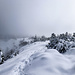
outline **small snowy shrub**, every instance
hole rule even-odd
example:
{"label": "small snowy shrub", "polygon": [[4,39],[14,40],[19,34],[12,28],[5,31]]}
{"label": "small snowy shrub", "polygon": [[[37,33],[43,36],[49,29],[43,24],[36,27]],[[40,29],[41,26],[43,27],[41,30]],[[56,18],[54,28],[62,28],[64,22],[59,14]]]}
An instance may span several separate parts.
{"label": "small snowy shrub", "polygon": [[48,39],[44,36],[43,35],[40,39],[40,41],[46,41]]}
{"label": "small snowy shrub", "polygon": [[27,45],[29,43],[25,41],[26,42],[20,42],[19,46],[21,47]]}
{"label": "small snowy shrub", "polygon": [[72,36],[66,32],[65,34],[61,34],[58,36],[56,36],[53,32],[50,38],[50,43],[47,43],[49,44],[45,46],[49,49],[55,49],[59,51],[60,53],[64,53],[71,48],[74,48],[75,46],[75,40],[74,35]]}

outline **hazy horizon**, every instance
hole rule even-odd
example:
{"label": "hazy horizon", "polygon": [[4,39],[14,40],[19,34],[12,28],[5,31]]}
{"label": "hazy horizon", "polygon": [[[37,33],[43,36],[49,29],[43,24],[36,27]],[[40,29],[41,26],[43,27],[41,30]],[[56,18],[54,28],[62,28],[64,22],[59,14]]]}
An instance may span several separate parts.
{"label": "hazy horizon", "polygon": [[55,33],[58,34],[67,32],[72,33],[75,31],[75,0],[0,0],[0,35],[4,35],[8,36],[6,35],[21,36],[31,36],[29,35],[33,36],[36,35],[40,36],[44,35],[46,36],[50,36],[51,33]]}

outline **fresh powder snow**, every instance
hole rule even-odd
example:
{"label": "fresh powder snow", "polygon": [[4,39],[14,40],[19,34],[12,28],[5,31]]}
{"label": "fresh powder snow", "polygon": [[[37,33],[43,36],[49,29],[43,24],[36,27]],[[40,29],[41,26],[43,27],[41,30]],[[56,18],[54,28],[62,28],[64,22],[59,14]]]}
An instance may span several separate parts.
{"label": "fresh powder snow", "polygon": [[46,46],[48,43],[48,41],[44,42],[37,42],[30,44],[26,46],[24,46],[21,48],[20,49],[21,52],[16,56],[12,58],[7,60],[7,61],[4,62],[4,64],[0,65],[0,75],[75,75],[75,49],[71,49],[71,54],[69,49],[69,51],[68,51],[64,54],[60,54],[57,50],[53,49],[47,49]]}

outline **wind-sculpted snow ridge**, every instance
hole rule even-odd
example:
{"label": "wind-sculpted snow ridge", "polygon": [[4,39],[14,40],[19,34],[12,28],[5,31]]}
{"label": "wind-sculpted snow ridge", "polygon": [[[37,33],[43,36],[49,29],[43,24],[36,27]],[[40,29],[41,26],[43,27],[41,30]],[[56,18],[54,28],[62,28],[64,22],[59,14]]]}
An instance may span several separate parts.
{"label": "wind-sculpted snow ridge", "polygon": [[74,50],[71,51],[73,51],[73,55],[72,53],[70,54],[69,55],[70,50],[64,54],[60,54],[57,50],[53,49],[48,49],[44,46],[48,44],[48,42],[37,42],[30,45],[26,46],[25,46],[20,49],[22,52],[17,56],[11,59],[10,59],[4,63],[4,64],[0,66],[0,75],[75,75],[75,57]]}
{"label": "wind-sculpted snow ridge", "polygon": [[23,75],[75,75],[75,70],[74,72],[75,68],[75,66],[74,68],[75,64],[74,66],[71,61],[67,58],[61,54],[56,51],[57,50],[51,49],[50,50],[50,51],[43,52],[39,52],[31,56],[29,60],[31,61],[24,67],[26,68],[24,68],[22,73],[26,73]]}
{"label": "wind-sculpted snow ridge", "polygon": [[[75,75],[75,63],[74,59],[75,61],[74,57],[75,58],[73,55],[73,60],[71,56],[67,57],[69,56],[66,56],[66,54],[64,55],[60,54],[57,50],[53,49],[45,49],[46,50],[38,51],[35,53],[29,54],[31,55],[26,62],[26,60],[22,61],[24,62],[18,63],[21,65],[19,66],[18,67],[16,72],[12,72],[15,74],[13,75]],[[41,48],[43,49],[45,48]]]}

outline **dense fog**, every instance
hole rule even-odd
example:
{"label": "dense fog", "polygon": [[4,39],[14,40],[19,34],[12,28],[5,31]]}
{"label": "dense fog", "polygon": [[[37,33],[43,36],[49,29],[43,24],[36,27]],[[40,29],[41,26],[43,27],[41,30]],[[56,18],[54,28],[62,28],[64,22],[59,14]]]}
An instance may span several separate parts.
{"label": "dense fog", "polygon": [[3,35],[7,36],[8,35],[23,36],[33,35],[37,34],[35,35],[41,35],[50,36],[50,34],[54,32],[55,33],[57,34],[67,32],[72,32],[70,33],[74,32],[75,23],[74,19],[75,21],[75,0],[0,0],[0,33],[1,37]]}

